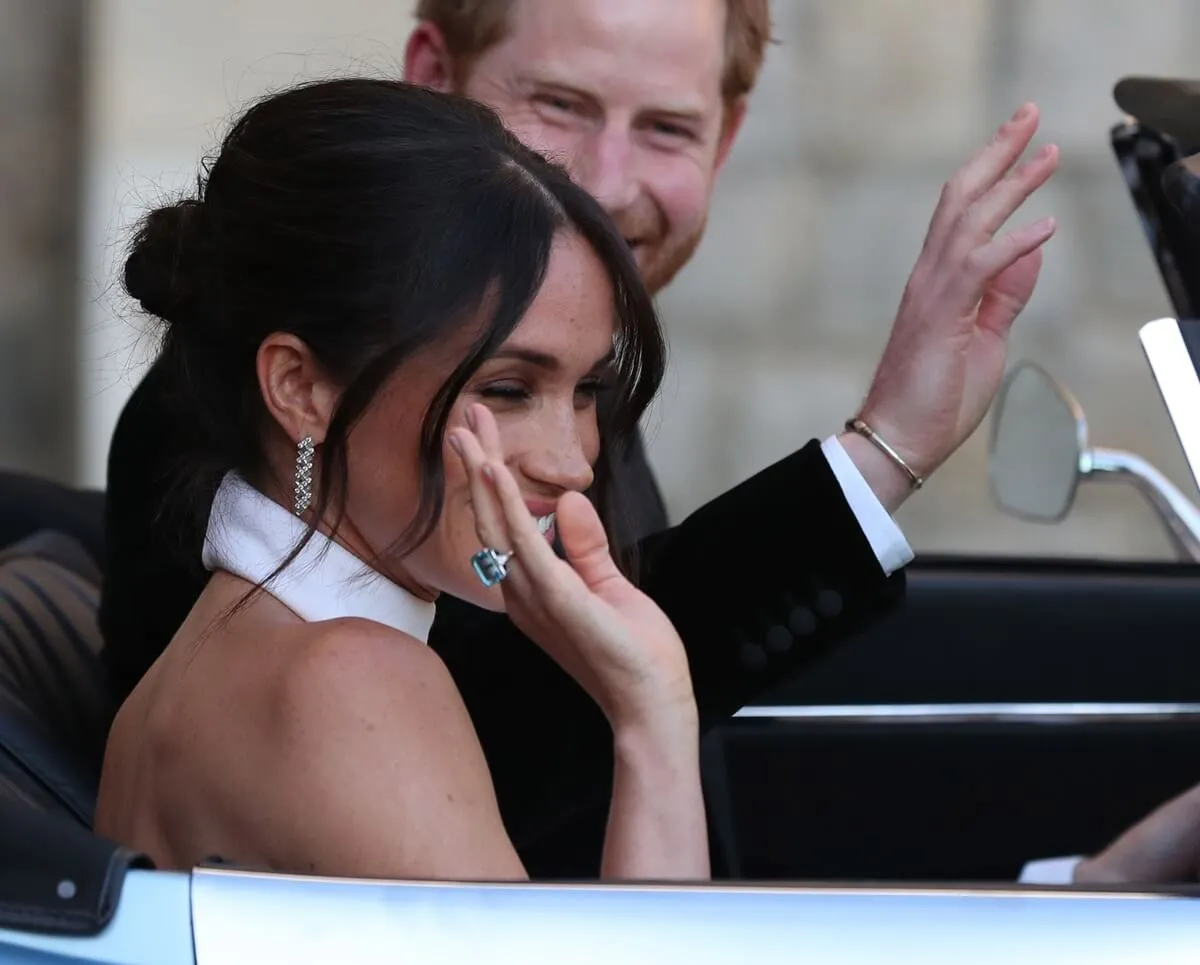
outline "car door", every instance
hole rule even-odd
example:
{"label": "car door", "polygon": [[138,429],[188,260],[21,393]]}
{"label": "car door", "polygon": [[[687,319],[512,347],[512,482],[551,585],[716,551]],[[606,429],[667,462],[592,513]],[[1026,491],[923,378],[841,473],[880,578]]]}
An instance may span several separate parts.
{"label": "car door", "polygon": [[1200,780],[1200,572],[1195,564],[1129,564],[1068,560],[943,557],[919,559],[910,569],[908,603],[901,610],[723,727],[707,745],[705,766],[718,850],[733,877],[756,879],[1011,880],[1028,859],[1094,851],[1157,805]]}

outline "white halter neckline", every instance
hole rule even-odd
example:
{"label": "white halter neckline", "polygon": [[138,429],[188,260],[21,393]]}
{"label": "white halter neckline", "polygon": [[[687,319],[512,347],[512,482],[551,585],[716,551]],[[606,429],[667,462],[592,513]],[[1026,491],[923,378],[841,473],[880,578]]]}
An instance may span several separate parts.
{"label": "white halter neckline", "polygon": [[235,473],[228,473],[220,485],[211,510],[203,554],[203,565],[210,571],[221,569],[259,585],[307,622],[356,617],[383,624],[427,642],[435,611],[434,604],[420,599],[365,564],[362,560],[323,534],[315,532],[295,560],[273,579],[267,579],[307,533],[306,523],[257,490]]}

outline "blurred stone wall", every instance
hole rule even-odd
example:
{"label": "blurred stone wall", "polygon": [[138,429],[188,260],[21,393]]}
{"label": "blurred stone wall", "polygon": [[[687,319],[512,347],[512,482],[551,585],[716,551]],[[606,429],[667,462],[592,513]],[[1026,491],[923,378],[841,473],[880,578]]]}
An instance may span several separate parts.
{"label": "blurred stone wall", "polygon": [[[1110,148],[1109,128],[1121,118],[1110,97],[1115,80],[1132,73],[1200,76],[1200,4],[1190,0],[915,0],[776,0],[777,38],[743,135],[718,185],[710,231],[695,261],[662,300],[673,349],[671,376],[651,427],[651,453],[674,514],[680,516],[809,438],[838,430],[866,389],[943,182],[1024,99],[1036,100],[1043,112],[1042,138],[1062,146],[1063,167],[1022,219],[1053,211],[1061,225],[1047,250],[1042,283],[1012,337],[1013,358],[1034,357],[1072,389],[1087,412],[1095,444],[1130,448],[1153,460],[1192,496],[1196,491],[1136,338],[1138,325],[1171,310]],[[1053,526],[1016,522],[991,507],[986,480],[986,434],[981,431],[902,509],[898,519],[918,550],[1049,553],[1171,558],[1171,549],[1152,512],[1125,486],[1085,486],[1069,520]]]}
{"label": "blurred stone wall", "polygon": [[[1135,338],[1138,324],[1170,310],[1108,145],[1108,128],[1120,118],[1110,98],[1114,81],[1129,73],[1199,74],[1200,3],[1177,0],[774,0],[778,37],[740,142],[718,186],[709,234],[697,258],[662,300],[674,354],[665,394],[648,423],[653,459],[676,519],[809,438],[837,430],[864,393],[943,180],[1026,98],[1042,105],[1044,137],[1063,146],[1063,170],[1026,217],[1053,210],[1060,220],[1040,288],[1013,337],[1014,356],[1036,357],[1075,391],[1089,414],[1096,443],[1137,449],[1193,494],[1194,488]],[[259,91],[298,78],[349,67],[395,73],[410,21],[408,0],[174,0],[90,0],[86,194],[80,278],[79,479],[101,484],[108,435],[149,346],[112,292],[122,243],[133,216],[194,177],[197,160],[236,109]],[[1069,521],[1053,527],[1007,520],[989,505],[983,435],[978,435],[901,512],[900,521],[919,550],[1096,554],[1121,557],[1166,557],[1171,553],[1153,515],[1131,490],[1086,486]],[[6,412],[0,461],[60,467],[36,448],[15,448]],[[26,24],[19,42],[0,20],[0,40],[28,59],[44,36]],[[40,17],[72,6],[43,0],[0,0]],[[51,130],[36,168],[62,162]],[[58,275],[35,286],[49,299]],[[13,63],[0,54],[0,71],[9,76]],[[21,430],[45,438],[39,422]]]}
{"label": "blurred stone wall", "polygon": [[0,0],[0,468],[12,467],[69,479],[76,472],[75,387],[77,311],[76,294],[82,95],[83,0]]}

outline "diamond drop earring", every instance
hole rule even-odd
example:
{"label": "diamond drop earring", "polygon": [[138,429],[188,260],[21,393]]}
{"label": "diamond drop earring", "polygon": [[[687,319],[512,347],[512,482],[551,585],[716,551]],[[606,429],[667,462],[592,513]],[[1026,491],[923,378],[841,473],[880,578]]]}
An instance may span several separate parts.
{"label": "diamond drop earring", "polygon": [[313,440],[310,436],[305,436],[297,445],[294,485],[294,515],[301,516],[308,509],[312,501],[312,476],[315,447]]}

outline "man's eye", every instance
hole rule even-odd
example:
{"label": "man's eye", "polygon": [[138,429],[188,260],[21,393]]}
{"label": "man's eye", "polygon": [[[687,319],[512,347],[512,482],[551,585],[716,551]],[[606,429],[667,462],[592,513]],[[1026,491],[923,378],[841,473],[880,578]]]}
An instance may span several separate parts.
{"label": "man's eye", "polygon": [[577,113],[576,103],[566,98],[552,95],[543,95],[537,98],[538,102],[555,110],[571,113]]}
{"label": "man's eye", "polygon": [[667,138],[678,141],[689,140],[694,140],[694,134],[690,129],[680,125],[668,122],[654,122],[651,126],[651,130],[655,136]]}

